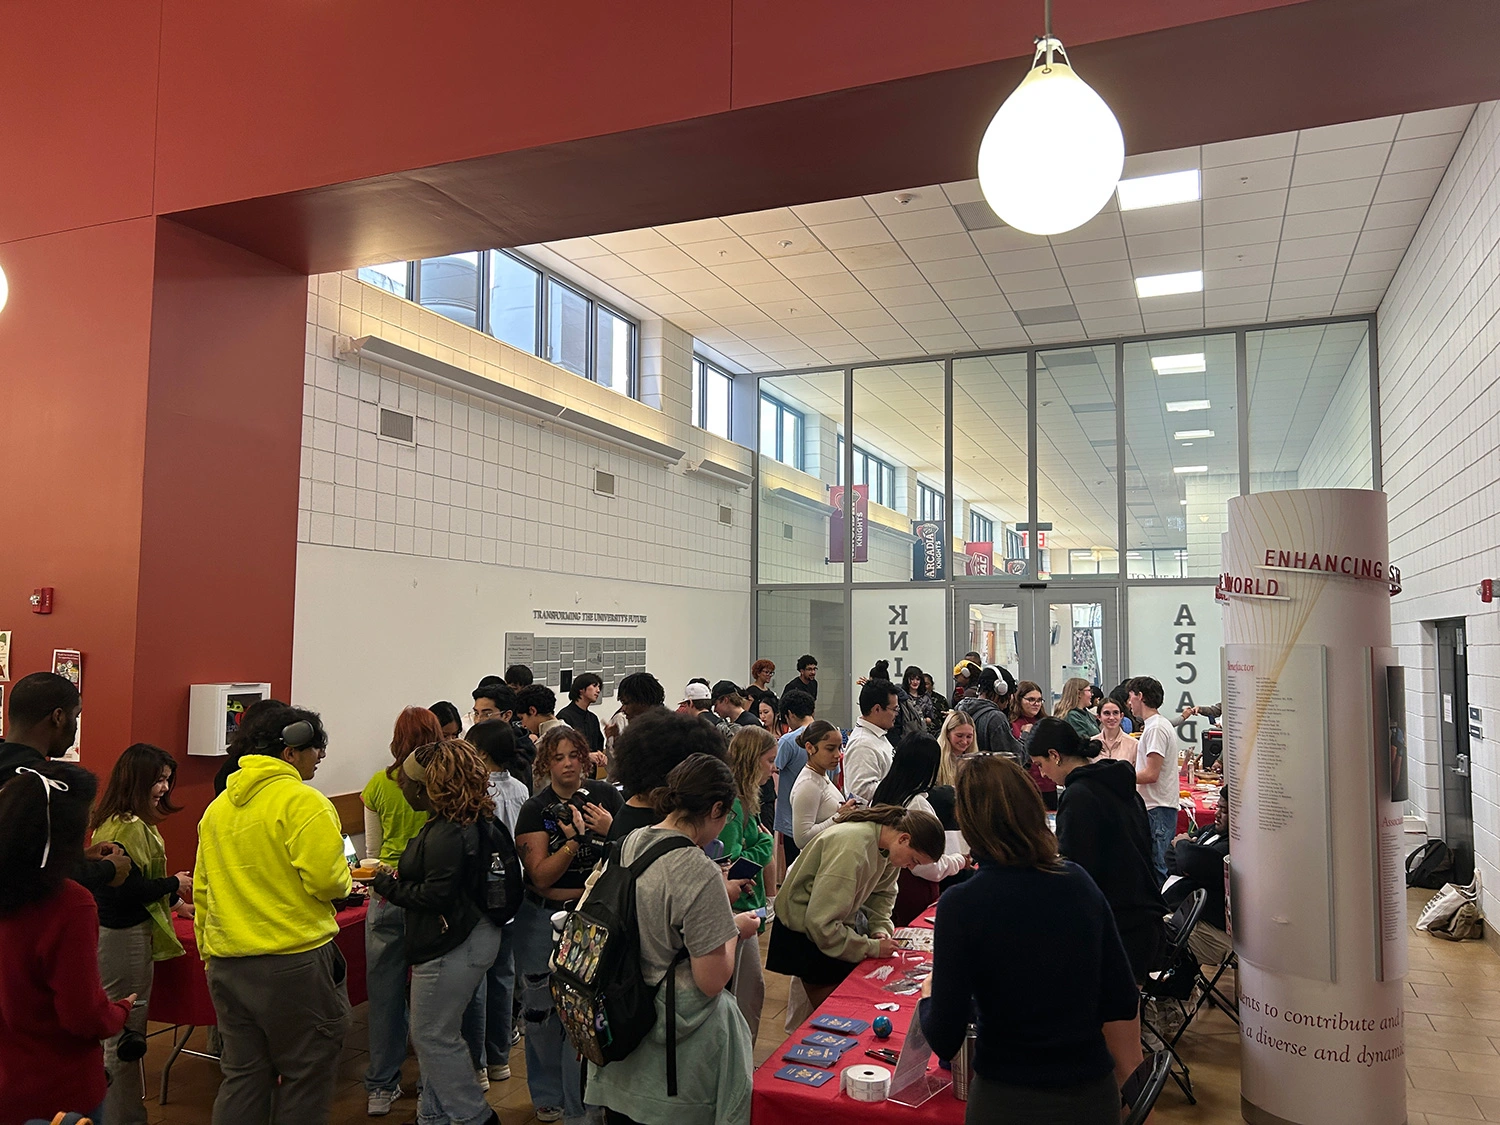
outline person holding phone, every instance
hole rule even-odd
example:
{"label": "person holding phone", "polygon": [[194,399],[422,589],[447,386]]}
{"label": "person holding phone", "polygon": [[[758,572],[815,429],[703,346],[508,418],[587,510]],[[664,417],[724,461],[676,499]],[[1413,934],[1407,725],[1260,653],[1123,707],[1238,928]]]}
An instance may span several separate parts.
{"label": "person holding phone", "polygon": [[538,1120],[550,1123],[566,1116],[570,1122],[584,1117],[579,1060],[554,1009],[550,988],[550,960],[553,942],[552,914],[573,908],[584,891],[586,877],[604,851],[604,844],[622,800],[613,786],[586,778],[591,765],[591,745],[579,730],[560,724],[541,737],[534,768],[540,790],[521,807],[515,822],[515,844],[525,873],[525,894],[515,920],[515,966],[521,977],[527,1080]]}
{"label": "person holding phone", "polygon": [[799,850],[805,848],[816,835],[830,826],[840,811],[854,808],[858,802],[852,797],[846,800],[828,775],[839,766],[843,756],[843,740],[839,730],[830,723],[822,720],[815,720],[804,727],[797,740],[807,755],[806,765],[799,773],[791,791],[792,825],[793,840]]}
{"label": "person holding phone", "polygon": [[[761,787],[770,777],[776,749],[775,737],[763,728],[745,727],[734,736],[728,748],[728,761],[738,791],[729,816],[718,838],[725,848],[720,862],[726,866],[734,912],[762,911],[759,933],[764,929],[764,912],[767,902],[763,869],[774,857],[774,835],[759,822]],[[750,1029],[752,1043],[758,1035],[765,988],[758,941],[740,941],[736,954],[735,971],[729,987]]]}

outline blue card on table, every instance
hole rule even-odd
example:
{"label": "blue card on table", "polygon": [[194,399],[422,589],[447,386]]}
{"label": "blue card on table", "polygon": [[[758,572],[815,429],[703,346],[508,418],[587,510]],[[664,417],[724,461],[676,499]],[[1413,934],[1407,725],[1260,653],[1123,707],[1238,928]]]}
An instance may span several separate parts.
{"label": "blue card on table", "polygon": [[822,1030],[839,1033],[856,1035],[865,1031],[871,1026],[869,1022],[853,1018],[830,1015],[823,1015],[811,1021],[809,1026]]}
{"label": "blue card on table", "polygon": [[774,1077],[806,1085],[818,1087],[824,1084],[833,1077],[833,1072],[796,1064],[783,1067],[776,1071]]}
{"label": "blue card on table", "polygon": [[807,1045],[798,1045],[790,1048],[782,1057],[785,1061],[823,1066],[831,1065],[838,1062],[843,1051],[839,1048]]}
{"label": "blue card on table", "polygon": [[818,1031],[805,1036],[801,1042],[807,1045],[833,1048],[839,1051],[843,1051],[857,1045],[859,1040],[853,1037],[836,1035],[826,1032]]}

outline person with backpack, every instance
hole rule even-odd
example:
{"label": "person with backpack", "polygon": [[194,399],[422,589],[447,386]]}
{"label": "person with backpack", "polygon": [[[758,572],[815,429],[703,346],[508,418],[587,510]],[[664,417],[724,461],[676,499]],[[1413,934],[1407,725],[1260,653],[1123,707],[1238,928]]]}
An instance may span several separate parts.
{"label": "person with backpack", "polygon": [[[753,940],[761,920],[753,913],[733,914],[720,869],[702,850],[722,834],[738,795],[734,774],[720,758],[696,753],[673,769],[655,800],[664,817],[658,825],[636,830],[620,845],[619,862],[636,872],[628,887],[633,895],[638,964],[621,968],[621,975],[634,972],[654,996],[654,1023],[628,1054],[600,1065],[591,1059],[587,1084],[590,1101],[605,1107],[610,1125],[749,1125],[753,1064],[751,1036],[733,997],[727,992],[740,942]],[[594,908],[594,897],[607,895],[608,867],[579,914]],[[567,964],[567,953],[560,947],[559,964]]]}
{"label": "person with backpack", "polygon": [[515,919],[515,962],[521,980],[527,1083],[538,1121],[553,1122],[566,1116],[570,1123],[584,1116],[578,1055],[568,1043],[550,989],[554,913],[572,910],[583,893],[587,877],[606,849],[605,840],[622,805],[618,791],[607,783],[585,779],[590,766],[590,747],[583,734],[564,724],[550,729],[540,740],[535,767],[539,790],[522,807],[516,822],[515,842],[525,873],[525,895]]}
{"label": "person with backpack", "polygon": [[430,813],[430,818],[405,848],[395,873],[381,869],[374,878],[374,891],[405,911],[405,952],[411,966],[411,1034],[422,1075],[417,1118],[424,1123],[446,1121],[458,1125],[498,1125],[498,1116],[487,1105],[461,1031],[465,1008],[500,951],[501,929],[481,908],[477,892],[486,872],[481,871],[479,819],[493,817],[494,805],[488,794],[488,769],[471,744],[460,740],[448,740],[415,749],[402,763],[399,782],[412,809]]}
{"label": "person with backpack", "polygon": [[974,753],[991,755],[1001,754],[1020,764],[1021,752],[1013,732],[1009,716],[1005,709],[1015,690],[1015,680],[1005,668],[991,665],[973,674],[968,690],[956,708],[972,718],[975,731]]}

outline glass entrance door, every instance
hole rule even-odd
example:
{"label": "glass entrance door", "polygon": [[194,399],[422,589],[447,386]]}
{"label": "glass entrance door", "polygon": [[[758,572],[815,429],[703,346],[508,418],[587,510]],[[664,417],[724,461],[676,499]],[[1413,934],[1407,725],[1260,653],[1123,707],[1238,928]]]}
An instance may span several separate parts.
{"label": "glass entrance door", "polygon": [[956,658],[964,651],[978,651],[984,663],[1005,666],[1017,680],[1035,681],[1042,689],[1046,713],[1051,713],[1068,679],[1076,677],[1100,684],[1107,692],[1118,679],[1119,658],[1117,592],[1113,587],[1068,586],[1061,587],[962,589],[955,592],[953,630]]}

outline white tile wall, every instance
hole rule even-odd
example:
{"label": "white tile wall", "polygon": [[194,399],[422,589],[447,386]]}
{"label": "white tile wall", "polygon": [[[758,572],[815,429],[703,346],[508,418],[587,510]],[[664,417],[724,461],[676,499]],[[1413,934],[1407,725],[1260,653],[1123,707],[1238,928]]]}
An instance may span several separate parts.
{"label": "white tile wall", "polygon": [[[299,529],[300,542],[706,589],[745,591],[749,581],[749,493],[684,476],[676,469],[566,430],[546,428],[489,400],[366,361],[352,362],[337,358],[335,337],[373,335],[514,386],[748,473],[750,452],[688,424],[692,336],[666,321],[643,325],[642,386],[661,408],[627,398],[341,273],[310,278]],[[377,437],[379,406],[407,411],[417,417],[415,448]],[[615,474],[618,495],[606,499],[591,492],[595,468]],[[718,523],[720,504],[732,508],[731,526]]]}
{"label": "white tile wall", "polygon": [[1378,313],[1385,488],[1389,495],[1392,560],[1402,568],[1405,592],[1393,601],[1395,639],[1407,669],[1413,779],[1420,782],[1411,802],[1438,835],[1442,827],[1436,723],[1437,701],[1433,632],[1427,622],[1449,617],[1467,617],[1470,704],[1482,708],[1486,740],[1474,744],[1474,814],[1477,862],[1489,889],[1489,915],[1500,913],[1500,678],[1500,606],[1481,604],[1475,590],[1481,578],[1500,576],[1500,286],[1500,111],[1492,102],[1478,107]]}

